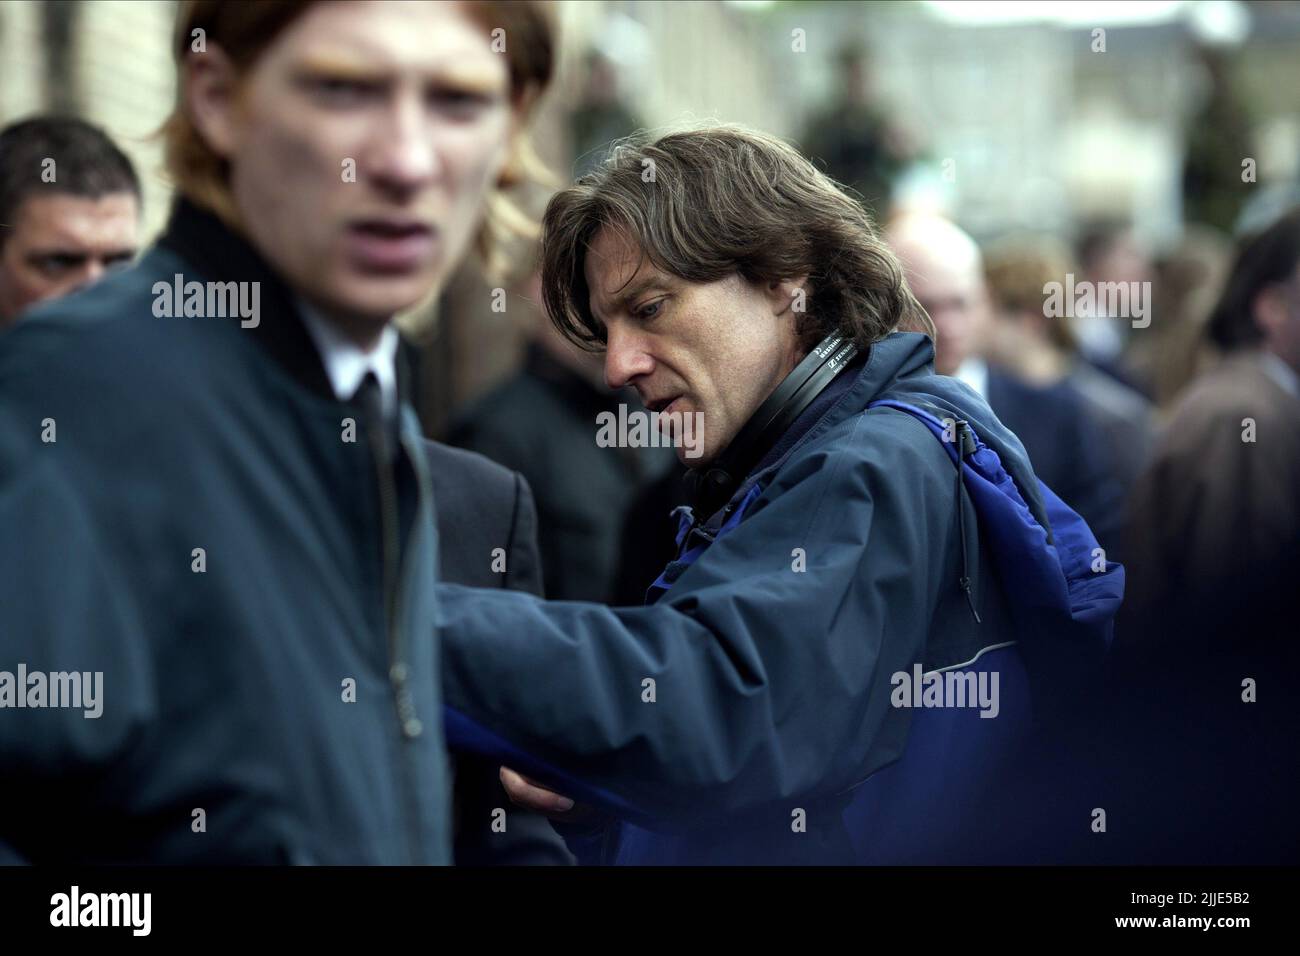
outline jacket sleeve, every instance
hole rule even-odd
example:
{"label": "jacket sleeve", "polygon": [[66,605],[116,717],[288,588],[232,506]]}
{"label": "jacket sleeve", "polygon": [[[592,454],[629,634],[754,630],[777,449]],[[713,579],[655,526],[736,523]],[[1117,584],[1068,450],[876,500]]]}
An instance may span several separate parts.
{"label": "jacket sleeve", "polygon": [[445,695],[449,707],[559,770],[548,782],[582,800],[581,785],[602,787],[627,806],[621,808],[630,818],[699,820],[796,799],[840,793],[901,754],[908,720],[890,705],[890,676],[920,660],[928,616],[935,603],[951,519],[952,477],[941,448],[922,430],[906,441],[867,444],[856,436],[867,416],[858,416],[845,439],[789,464],[734,531],[716,541],[656,606],[616,608],[445,586],[440,593]]}
{"label": "jacket sleeve", "polygon": [[[57,465],[58,446],[32,443],[21,456],[11,454],[16,446],[0,447],[0,527],[5,528],[0,551],[0,669],[10,683],[0,720],[0,859],[48,860],[73,858],[84,850],[68,820],[84,819],[105,796],[130,785],[129,755],[155,709],[150,668],[137,616],[132,615],[115,566],[102,548],[82,502]],[[52,674],[79,675],[80,699],[54,706]],[[31,681],[35,673],[41,673],[46,697],[40,707]],[[63,683],[59,698],[77,695],[69,683]],[[26,706],[20,708],[9,694],[25,695]],[[28,688],[18,685],[19,670],[27,675]]]}
{"label": "jacket sleeve", "polygon": [[[520,823],[521,862],[566,864],[576,862],[590,865],[601,862],[597,847],[608,839],[607,829],[616,823],[614,818],[593,808],[587,808],[587,814],[579,824],[570,824],[561,819],[549,819],[537,813],[515,813]],[[537,534],[537,518],[532,492],[526,479],[516,472],[516,505],[510,550],[511,570],[506,587],[543,597],[545,593]],[[504,793],[504,788],[497,778],[496,787]]]}

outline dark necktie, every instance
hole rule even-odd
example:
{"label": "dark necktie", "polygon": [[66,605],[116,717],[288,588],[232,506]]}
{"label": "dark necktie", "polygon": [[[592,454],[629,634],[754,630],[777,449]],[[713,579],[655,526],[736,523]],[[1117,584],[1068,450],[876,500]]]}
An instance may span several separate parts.
{"label": "dark necktie", "polygon": [[388,416],[384,410],[381,389],[377,378],[373,372],[367,372],[352,401],[359,405],[363,413],[367,430],[381,440],[374,445],[381,462],[390,467],[397,454],[399,437],[396,416]]}

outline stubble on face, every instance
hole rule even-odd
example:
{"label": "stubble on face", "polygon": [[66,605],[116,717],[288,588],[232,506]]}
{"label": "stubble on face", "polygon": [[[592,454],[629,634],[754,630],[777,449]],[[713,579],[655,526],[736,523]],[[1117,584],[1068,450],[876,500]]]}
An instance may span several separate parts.
{"label": "stubble on face", "polygon": [[[622,231],[602,229],[591,245],[585,266],[593,313],[605,323],[610,343],[606,358],[606,379],[611,388],[631,384],[650,408],[676,396],[667,410],[672,414],[702,414],[702,454],[688,460],[680,447],[677,456],[687,465],[697,468],[712,462],[799,361],[801,355],[790,310],[780,312],[764,289],[734,273],[713,282],[691,282],[666,273],[642,255],[639,245]],[[644,310],[658,303],[658,310],[647,317]]]}

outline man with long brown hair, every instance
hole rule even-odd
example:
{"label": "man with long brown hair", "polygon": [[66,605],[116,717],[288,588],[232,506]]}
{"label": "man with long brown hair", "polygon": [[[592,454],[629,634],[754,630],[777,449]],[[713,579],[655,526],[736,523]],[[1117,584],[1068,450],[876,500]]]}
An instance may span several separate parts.
{"label": "man with long brown hair", "polygon": [[[650,607],[618,608],[440,587],[445,691],[454,731],[502,757],[509,791],[524,804],[570,818],[573,798],[601,805],[623,819],[598,834],[603,859],[629,863],[758,863],[952,859],[985,851],[971,799],[998,774],[1022,730],[1028,682],[1050,682],[1099,658],[1122,590],[1122,569],[1105,561],[1085,523],[1038,481],[1020,443],[969,387],[935,372],[931,337],[895,329],[929,325],[865,210],[786,143],[753,131],[721,126],[625,143],[602,166],[553,198],[543,220],[543,289],[552,321],[575,341],[604,352],[608,385],[633,387],[678,444],[678,455],[694,476],[693,509],[680,517],[678,556],[651,587]],[[960,703],[943,694],[971,687]]]}

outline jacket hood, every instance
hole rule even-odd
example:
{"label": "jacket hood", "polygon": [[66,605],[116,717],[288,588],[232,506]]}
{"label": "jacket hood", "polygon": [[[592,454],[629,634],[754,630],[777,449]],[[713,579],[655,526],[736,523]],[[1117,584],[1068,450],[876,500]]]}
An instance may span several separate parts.
{"label": "jacket hood", "polygon": [[[961,459],[962,481],[991,554],[995,570],[1012,607],[1023,651],[1029,658],[1046,649],[1061,663],[1079,663],[1078,652],[1096,661],[1109,645],[1115,616],[1124,594],[1124,567],[1108,559],[1086,522],[1036,477],[1023,445],[997,418],[984,399],[959,380],[933,373],[933,346],[927,335],[897,332],[874,346],[857,380],[826,417],[828,426],[853,414],[890,408],[917,416],[946,447],[955,464]],[[968,422],[973,440],[962,450],[953,435],[955,423]],[[1047,638],[1051,635],[1065,637],[1065,644]]]}

